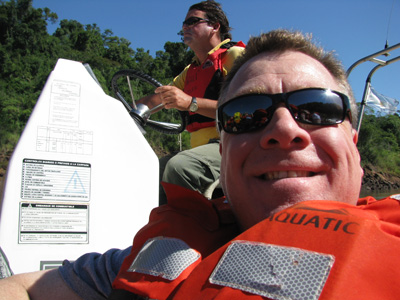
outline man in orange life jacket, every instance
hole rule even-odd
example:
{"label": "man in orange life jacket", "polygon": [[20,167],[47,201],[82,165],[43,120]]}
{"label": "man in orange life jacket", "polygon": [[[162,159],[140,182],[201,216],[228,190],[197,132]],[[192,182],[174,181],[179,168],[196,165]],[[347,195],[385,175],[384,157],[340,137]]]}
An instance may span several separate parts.
{"label": "man in orange life jacket", "polygon": [[259,299],[398,299],[400,271],[397,264],[400,247],[400,205],[396,196],[377,201],[371,197],[358,199],[363,173],[356,144],[358,135],[354,127],[357,111],[354,99],[343,68],[333,55],[325,52],[300,33],[283,30],[277,30],[250,39],[243,57],[238,59],[223,87],[219,101],[217,114],[221,137],[220,149],[222,157],[221,182],[226,198],[207,200],[201,194],[176,186],[167,184],[168,204],[153,210],[148,224],[137,233],[130,250],[110,250],[103,254],[86,254],[74,262],[65,262],[61,269],[13,276],[0,281],[0,299],[23,299],[27,292],[34,299],[240,299],[244,298]]}
{"label": "man in orange life jacket", "polygon": [[[162,103],[166,109],[176,109],[189,112],[189,121],[186,128],[191,134],[191,149],[179,153],[172,157],[168,156],[160,160],[160,179],[165,182],[176,184],[202,193],[214,182],[218,179],[220,170],[219,137],[215,124],[215,114],[220,87],[222,80],[230,70],[234,61],[244,51],[244,44],[240,42],[236,43],[231,41],[229,22],[219,3],[212,1],[203,1],[190,7],[182,27],[183,42],[195,52],[194,60],[173,80],[172,85],[160,87],[155,90],[156,94],[145,98],[138,101],[152,107]],[[166,204],[166,199],[162,186],[160,186],[160,204]]]}

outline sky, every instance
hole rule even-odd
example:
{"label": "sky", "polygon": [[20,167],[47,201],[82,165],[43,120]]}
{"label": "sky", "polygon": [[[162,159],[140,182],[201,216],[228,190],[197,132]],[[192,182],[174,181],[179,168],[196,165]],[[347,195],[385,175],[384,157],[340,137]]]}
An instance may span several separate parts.
{"label": "sky", "polygon": [[[387,40],[390,47],[400,43],[400,0],[220,0],[223,9],[226,13],[232,28],[233,40],[247,42],[250,37],[273,29],[282,28],[297,30],[307,33],[312,33],[315,41],[327,50],[335,52],[346,69],[360,59],[384,49]],[[167,41],[180,42],[179,31],[189,7],[199,1],[169,0],[70,0],[66,1],[44,0],[33,0],[33,7],[38,8],[47,7],[58,15],[58,22],[53,25],[49,24],[48,30],[51,35],[59,25],[59,21],[64,19],[77,21],[84,25],[96,24],[102,32],[109,28],[116,36],[130,40],[132,49],[143,48],[150,51],[152,56],[164,46]],[[378,70],[373,76],[371,82],[373,87],[382,94],[400,100],[400,61]],[[357,102],[361,101],[367,76],[376,63],[366,62],[354,69],[349,77]],[[378,57],[386,61],[400,55],[400,48],[391,52],[390,57]]]}

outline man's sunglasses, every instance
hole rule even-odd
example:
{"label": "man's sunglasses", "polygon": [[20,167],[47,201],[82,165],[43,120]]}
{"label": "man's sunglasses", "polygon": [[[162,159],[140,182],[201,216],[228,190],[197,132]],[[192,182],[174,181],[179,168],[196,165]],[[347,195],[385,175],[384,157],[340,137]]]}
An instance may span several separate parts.
{"label": "man's sunglasses", "polygon": [[274,94],[247,94],[232,99],[220,106],[217,111],[217,120],[220,132],[223,128],[224,132],[237,134],[255,131],[266,127],[272,118],[275,111],[279,103],[284,103],[286,107],[297,122],[307,124],[323,126],[333,125],[342,123],[348,115],[351,123],[350,100],[345,94],[328,89],[316,88],[307,88],[286,93]]}
{"label": "man's sunglasses", "polygon": [[199,17],[189,17],[189,18],[184,21],[183,20],[183,25],[181,26],[191,26],[203,21],[208,22],[210,21],[208,19],[204,19]]}

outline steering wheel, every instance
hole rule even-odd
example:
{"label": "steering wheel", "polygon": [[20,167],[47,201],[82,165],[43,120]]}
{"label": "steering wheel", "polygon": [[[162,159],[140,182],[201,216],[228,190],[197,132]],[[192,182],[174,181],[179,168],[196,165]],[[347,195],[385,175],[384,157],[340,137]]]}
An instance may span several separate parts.
{"label": "steering wheel", "polygon": [[[186,128],[188,117],[188,113],[177,110],[168,110],[169,116],[166,116],[165,111],[157,113],[163,106],[163,104],[158,105],[150,109],[144,104],[136,104],[135,96],[138,99],[154,91],[154,87],[162,86],[162,84],[148,75],[136,70],[130,69],[125,69],[117,72],[112,76],[111,84],[113,91],[118,100],[120,100],[128,111],[131,116],[140,127],[148,126],[162,133],[171,134],[179,134]],[[144,94],[140,96],[138,89],[132,89],[133,85],[142,88],[139,90],[144,90]],[[131,98],[132,102],[132,107],[125,99],[127,96]],[[166,118],[168,122],[164,122]]]}

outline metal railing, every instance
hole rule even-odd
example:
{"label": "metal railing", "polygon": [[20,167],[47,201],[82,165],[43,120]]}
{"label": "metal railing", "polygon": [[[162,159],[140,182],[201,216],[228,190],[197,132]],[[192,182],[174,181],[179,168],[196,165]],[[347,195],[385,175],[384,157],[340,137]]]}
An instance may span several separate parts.
{"label": "metal railing", "polygon": [[359,113],[357,127],[356,126],[357,132],[359,132],[366,103],[366,101],[371,84],[371,79],[373,75],[377,70],[381,68],[389,65],[395,62],[400,61],[400,56],[398,56],[388,60],[378,59],[378,57],[383,55],[388,56],[390,52],[399,48],[400,48],[400,43],[393,46],[389,47],[377,52],[367,56],[357,61],[350,66],[347,71],[347,78],[350,74],[354,68],[363,63],[369,61],[377,64],[369,73],[367,77],[364,89],[363,96],[361,103],[360,111]]}

